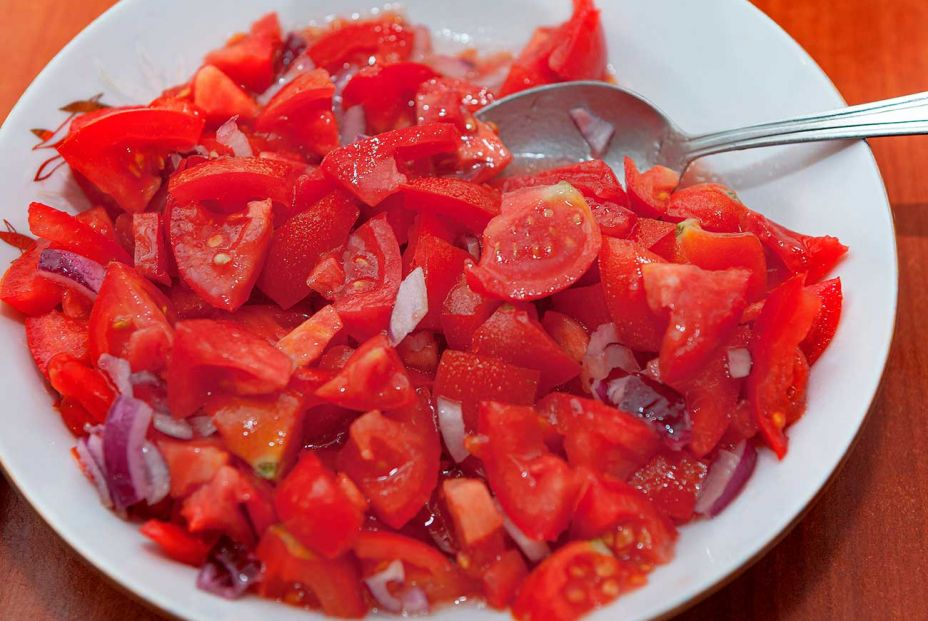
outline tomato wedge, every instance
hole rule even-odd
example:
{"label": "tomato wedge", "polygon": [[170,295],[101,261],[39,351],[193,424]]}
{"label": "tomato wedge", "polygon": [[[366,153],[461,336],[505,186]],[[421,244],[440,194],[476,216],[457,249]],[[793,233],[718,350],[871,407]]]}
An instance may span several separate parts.
{"label": "tomato wedge", "polygon": [[276,13],[268,13],[252,24],[249,33],[232,37],[226,46],[215,50],[206,55],[205,62],[217,67],[236,82],[242,84],[254,92],[262,92],[270,86],[274,78],[276,61],[282,45],[281,29]]}
{"label": "tomato wedge", "polygon": [[253,98],[217,67],[208,64],[200,68],[194,77],[192,85],[194,104],[205,113],[208,121],[215,125],[221,124],[235,116],[242,120],[251,120],[258,114],[258,106]]}
{"label": "tomato wedge", "polygon": [[[609,315],[616,328],[619,342],[635,350],[655,352],[659,350],[667,325],[666,320],[652,311],[646,297],[642,271],[644,266],[660,263],[664,260],[632,241],[607,238],[603,244],[599,259],[599,267],[602,278],[601,289]],[[598,326],[586,325],[591,330]]]}
{"label": "tomato wedge", "polygon": [[364,66],[372,64],[371,59],[375,59],[381,63],[393,63],[407,60],[412,51],[414,34],[401,19],[391,16],[386,16],[381,19],[366,20],[342,23],[323,35],[308,49],[307,53],[316,65],[332,72],[342,69],[345,64],[355,64]]}
{"label": "tomato wedge", "polygon": [[332,109],[332,99],[335,89],[328,73],[322,69],[316,69],[297,76],[273,96],[258,116],[255,127],[260,131],[274,131],[290,137],[313,154],[324,155],[338,146],[338,129]]}
{"label": "tomato wedge", "polygon": [[18,311],[29,316],[38,316],[43,315],[55,309],[62,299],[62,288],[53,282],[39,275],[38,264],[42,251],[48,247],[48,242],[40,241],[20,256],[13,260],[0,281],[0,299]]}
{"label": "tomato wedge", "polygon": [[800,345],[810,366],[818,359],[828,346],[836,333],[840,319],[843,299],[841,282],[840,278],[833,278],[806,288],[817,295],[821,302],[820,309],[807,335]]}
{"label": "tomato wedge", "polygon": [[500,298],[517,301],[538,299],[566,289],[580,278],[594,262],[602,242],[599,229],[583,196],[569,184],[562,183],[552,186],[528,188],[504,194],[501,214],[490,221],[483,234],[483,252],[479,263],[467,272],[472,287]]}
{"label": "tomato wedge", "polygon": [[167,190],[173,203],[180,205],[197,203],[219,212],[228,213],[244,209],[249,202],[271,199],[274,204],[289,209],[293,194],[293,185],[296,175],[292,165],[279,160],[264,158],[213,158],[189,167],[172,176]]}
{"label": "tomato wedge", "polygon": [[482,233],[488,223],[500,213],[501,197],[498,191],[483,185],[459,179],[449,178],[427,178],[413,179],[400,186],[406,208],[423,213],[428,213],[449,219],[462,226],[471,233],[478,234]]}
{"label": "tomato wedge", "polygon": [[47,366],[50,360],[58,354],[64,353],[81,362],[89,362],[89,341],[88,320],[72,318],[54,310],[46,314],[34,317],[28,317],[25,321],[26,339],[30,352],[37,367],[42,374],[46,374]]}
{"label": "tomato wedge", "polygon": [[316,396],[342,407],[362,411],[373,410],[379,408],[399,408],[412,404],[415,400],[415,393],[408,375],[402,362],[385,335],[381,334],[371,338],[355,351],[347,361],[339,374],[316,391]]}
{"label": "tomato wedge", "polygon": [[402,62],[386,65],[376,65],[362,68],[346,85],[343,94],[343,104],[346,109],[356,105],[363,105],[368,131],[373,134],[385,132],[414,124],[416,110],[412,104],[421,84],[437,75],[434,70],[426,65],[414,62]]}
{"label": "tomato wedge", "polygon": [[707,231],[726,233],[739,233],[741,219],[747,210],[732,190],[720,184],[710,183],[700,183],[673,192],[667,205],[665,217],[675,221],[694,219]]}
{"label": "tomato wedge", "polygon": [[697,495],[708,470],[707,464],[694,458],[686,452],[664,451],[656,456],[629,479],[629,483],[644,493],[659,510],[678,523],[687,522],[693,517]]}
{"label": "tomato wedge", "polygon": [[730,268],[742,268],[750,271],[747,294],[748,300],[752,301],[760,298],[765,294],[767,282],[767,263],[763,246],[758,238],[750,233],[716,233],[705,230],[694,220],[686,220],[677,225],[676,236],[677,259],[707,270],[722,270]]}
{"label": "tomato wedge", "polygon": [[155,212],[132,214],[132,228],[134,243],[134,266],[139,273],[149,279],[164,285],[171,285],[171,278],[168,271],[168,255],[162,223],[162,214]]}
{"label": "tomato wedge", "polygon": [[644,172],[639,172],[632,158],[626,157],[624,161],[626,190],[630,207],[637,215],[653,218],[659,218],[665,213],[672,193],[679,183],[679,174],[665,167],[656,166]]}
{"label": "tomato wedge", "polygon": [[467,282],[466,276],[462,273],[456,283],[447,294],[443,302],[440,320],[441,328],[449,348],[461,350],[467,350],[471,348],[473,334],[492,314],[501,303],[500,301],[481,294],[471,289]]}
{"label": "tomato wedge", "polygon": [[55,247],[77,253],[104,265],[111,261],[117,261],[128,264],[132,263],[131,257],[114,239],[101,233],[72,215],[37,202],[32,202],[29,207],[29,226],[33,234],[50,242]]}

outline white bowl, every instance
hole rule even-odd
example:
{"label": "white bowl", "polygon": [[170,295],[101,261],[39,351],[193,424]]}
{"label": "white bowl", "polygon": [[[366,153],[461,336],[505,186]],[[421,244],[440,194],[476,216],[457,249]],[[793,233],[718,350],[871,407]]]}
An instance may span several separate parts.
{"label": "white bowl", "polygon": [[[864,142],[772,149],[715,157],[710,166],[738,190],[748,205],[803,233],[838,235],[850,248],[850,256],[838,269],[846,294],[844,317],[834,342],[812,371],[807,415],[790,429],[790,452],[781,464],[764,450],[755,474],[743,494],[716,519],[683,527],[675,561],[653,572],[648,584],[589,618],[647,619],[667,615],[692,602],[764,552],[804,511],[845,456],[863,422],[879,382],[892,336],[897,295],[897,267],[891,214],[876,163]],[[688,132],[701,132],[833,108],[844,104],[831,82],[799,46],[748,2],[742,0],[637,2],[600,0],[612,61],[620,82],[653,100]],[[248,3],[217,0],[123,0],[72,41],[33,82],[0,130],[0,215],[26,231],[26,207],[31,200],[45,200],[60,208],[77,195],[55,181],[33,184],[33,173],[49,152],[31,152],[33,127],[54,127],[63,118],[57,107],[102,91],[108,104],[148,101],[163,87],[189,77],[203,55],[267,10],[277,10],[285,26],[296,26],[323,16],[373,8],[377,0],[268,0]],[[9,315],[0,320],[0,338],[5,345],[0,364],[0,391],[7,405],[0,412],[0,459],[10,477],[45,520],[88,561],[135,594],[171,614],[187,619],[310,619],[318,615],[254,597],[231,603],[195,589],[193,569],[167,561],[151,549],[134,526],[123,522],[99,505],[94,489],[82,478],[69,453],[73,440],[56,413],[27,352],[22,324]],[[406,0],[410,20],[431,26],[450,45],[479,45],[491,49],[519,49],[535,26],[563,21],[569,11],[570,0]],[[506,618],[498,612],[449,607],[434,616],[448,620]],[[0,264],[12,259],[16,252],[3,245]]]}

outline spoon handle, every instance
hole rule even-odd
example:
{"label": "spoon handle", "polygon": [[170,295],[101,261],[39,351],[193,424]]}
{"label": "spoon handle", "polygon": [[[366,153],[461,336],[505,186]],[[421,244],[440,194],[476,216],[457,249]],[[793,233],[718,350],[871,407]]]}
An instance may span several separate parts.
{"label": "spoon handle", "polygon": [[796,118],[687,138],[679,147],[684,154],[682,159],[688,162],[711,154],[766,146],[830,140],[921,134],[928,134],[928,91],[897,98],[884,100]]}

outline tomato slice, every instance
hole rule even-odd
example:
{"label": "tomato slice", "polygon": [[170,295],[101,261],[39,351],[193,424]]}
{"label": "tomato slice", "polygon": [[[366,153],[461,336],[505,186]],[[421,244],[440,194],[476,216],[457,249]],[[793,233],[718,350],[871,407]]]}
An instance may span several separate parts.
{"label": "tomato slice", "polygon": [[448,293],[443,302],[440,320],[442,332],[450,349],[469,350],[471,346],[473,334],[492,314],[502,302],[476,292],[468,285],[466,276],[462,273],[457,282]]}
{"label": "tomato slice", "polygon": [[500,90],[500,96],[506,96],[527,89],[558,81],[558,76],[549,66],[548,61],[550,54],[556,43],[554,35],[558,32],[556,28],[542,27],[534,30],[530,40],[515,59]]}
{"label": "tomato slice", "polygon": [[642,217],[637,219],[630,236],[638,245],[663,258],[671,261],[675,259],[675,235],[677,228],[673,223]]}
{"label": "tomato slice", "polygon": [[214,50],[205,57],[206,63],[217,67],[236,82],[242,84],[253,92],[263,92],[270,86],[274,78],[277,58],[283,44],[280,25],[276,13],[268,13],[252,24],[249,33],[233,36],[225,47]]}
{"label": "tomato slice", "polygon": [[111,405],[116,396],[113,389],[100,371],[77,360],[66,353],[60,353],[49,361],[47,367],[47,373],[51,386],[64,397],[78,403],[90,416],[97,423],[104,423]]}
{"label": "tomato slice", "polygon": [[243,506],[256,493],[254,488],[238,469],[228,465],[220,467],[209,481],[200,486],[184,500],[179,513],[186,519],[190,533],[220,533],[226,535],[236,542],[250,548],[255,544],[255,530],[246,518]]}
{"label": "tomato slice", "polygon": [[692,437],[689,444],[690,449],[695,456],[700,458],[710,453],[719,443],[730,426],[733,413],[736,409],[743,382],[730,376],[728,365],[728,346],[723,346],[710,356],[693,376],[673,386],[684,395],[688,413],[692,426]]}
{"label": "tomato slice", "polygon": [[542,320],[542,324],[545,330],[564,352],[573,360],[580,363],[587,351],[590,340],[588,332],[580,322],[566,315],[556,311],[547,311]]}
{"label": "tomato slice", "polygon": [[455,124],[457,128],[463,132],[472,132],[478,123],[474,115],[478,110],[492,103],[495,99],[493,92],[488,88],[462,80],[446,77],[436,77],[421,84],[415,97],[416,118],[419,124],[435,122],[447,122]]}
{"label": "tomato slice", "polygon": [[438,329],[440,325],[442,306],[446,297],[464,271],[464,266],[471,256],[465,251],[456,247],[441,237],[428,230],[426,225],[422,225],[422,219],[427,216],[420,216],[420,225],[415,228],[404,258],[405,267],[404,272],[407,274],[418,267],[423,268],[428,302],[428,311],[417,326],[421,329]]}
{"label": "tomato slice", "polygon": [[293,330],[281,338],[276,344],[277,348],[289,356],[293,362],[295,367],[307,366],[319,358],[329,343],[341,330],[343,326],[338,314],[333,306],[329,305],[321,309]]}
{"label": "tomato slice", "polygon": [[44,315],[26,318],[25,327],[27,344],[37,367],[44,376],[49,362],[57,354],[66,354],[79,362],[89,362],[89,338],[88,321],[84,319],[72,318],[54,310]]}
{"label": "tomato slice", "polygon": [[538,416],[534,408],[487,401],[480,403],[478,430],[488,438],[480,451],[489,483],[508,517],[531,539],[555,540],[569,524],[579,489],[579,482],[570,468],[563,460],[549,452],[545,444]]}
{"label": "tomato slice", "polygon": [[497,358],[447,349],[443,352],[435,377],[435,395],[461,403],[464,422],[468,430],[473,431],[478,427],[478,407],[480,402],[486,400],[496,400],[523,405],[532,405],[535,400],[540,374],[537,370],[524,368],[509,364]]}
{"label": "tomato slice", "polygon": [[[661,263],[662,259],[632,241],[607,238],[603,244],[599,259],[599,266],[602,278],[602,291],[610,317],[616,328],[619,342],[635,350],[655,352],[660,349],[667,322],[652,311],[646,298],[642,272],[643,266]],[[597,326],[586,325],[592,330]]]}
{"label": "tomato slice", "polygon": [[725,186],[713,183],[701,183],[673,192],[667,205],[665,217],[674,221],[694,219],[707,231],[726,233],[736,233],[740,231],[740,223],[746,209],[733,191]]}
{"label": "tomato slice", "polygon": [[643,492],[659,510],[678,523],[686,522],[692,519],[698,492],[708,470],[708,465],[685,452],[664,451],[656,456],[629,479],[629,483]]}
{"label": "tomato slice", "polygon": [[665,213],[672,193],[679,183],[679,174],[663,166],[656,166],[644,172],[639,172],[633,160],[626,156],[624,161],[626,190],[628,196],[630,209],[642,217],[659,218]]}
{"label": "tomato slice", "polygon": [[800,363],[797,376],[797,348],[807,335],[822,304],[817,296],[803,288],[801,275],[788,280],[771,292],[764,304],[763,309],[754,324],[754,335],[750,345],[753,364],[747,380],[747,394],[764,439],[781,460],[787,452],[787,440],[784,430],[789,421],[798,418],[805,406],[805,387],[809,373],[802,373],[804,356]]}
{"label": "tomato slice", "polygon": [[368,132],[374,134],[409,126],[415,123],[415,108],[413,104],[421,84],[437,76],[435,71],[426,65],[414,62],[402,62],[386,65],[376,65],[362,68],[346,85],[343,94],[343,105],[345,109],[358,105],[363,105]]}
{"label": "tomato slice", "polygon": [[155,212],[132,214],[132,229],[134,241],[134,265],[138,273],[154,281],[167,286],[171,285],[171,278],[168,272],[168,255],[162,225],[162,214]]}
{"label": "tomato slice", "polygon": [[39,275],[38,266],[41,252],[49,246],[48,242],[39,241],[34,246],[12,261],[0,281],[0,299],[18,311],[29,316],[38,316],[46,314],[54,310],[62,299],[62,288],[53,282]]}
{"label": "tomato slice", "polygon": [[580,374],[580,367],[576,360],[572,359],[545,330],[543,326],[526,312],[507,304],[497,309],[473,334],[471,350],[477,354],[493,356],[517,366],[535,369],[541,372],[539,390],[544,393],[556,386],[562,385]]}
{"label": "tomato slice", "polygon": [[566,182],[553,186],[530,188],[503,194],[502,214],[490,221],[483,234],[483,251],[479,264],[469,269],[468,276],[471,286],[503,299],[516,300],[534,300],[562,291],[578,280],[592,264],[602,245],[600,231],[583,196]]}
{"label": "tomato slice", "polygon": [[570,20],[559,29],[557,46],[552,50],[547,64],[561,80],[602,80],[606,78],[607,68],[607,55],[605,38],[600,19],[600,12],[594,6],[593,0],[574,0],[574,9]]}
{"label": "tomato slice", "polygon": [[760,299],[766,291],[767,277],[767,264],[763,246],[758,238],[750,233],[716,233],[705,230],[694,220],[686,220],[677,226],[676,241],[677,259],[707,270],[722,270],[730,268],[742,268],[750,271],[751,275],[748,283],[747,298],[751,301]]}
{"label": "tomato slice", "polygon": [[705,363],[712,352],[732,336],[746,306],[746,293],[750,272],[739,269],[708,271],[695,266],[663,263],[654,263],[642,266],[643,281],[648,303],[655,313],[667,308],[670,313],[670,325],[662,341],[660,352],[660,375],[663,382],[672,385],[694,375]]}
{"label": "tomato slice", "polygon": [[316,396],[342,407],[362,411],[384,408],[388,409],[405,407],[415,401],[415,393],[408,375],[402,362],[385,335],[380,334],[368,340],[352,354],[339,374],[316,391]]}
{"label": "tomato slice", "polygon": [[335,87],[328,73],[322,69],[316,69],[297,76],[273,96],[258,116],[255,127],[260,131],[276,131],[289,137],[313,154],[324,155],[339,145],[338,130],[332,108],[332,98],[335,92]]}
{"label": "tomato slice", "polygon": [[437,482],[441,449],[429,393],[424,389],[419,389],[416,400],[410,405],[383,413],[375,410],[356,419],[350,426],[348,440],[338,456],[338,465],[355,483],[371,504],[372,511],[385,523],[394,528],[401,528],[419,512],[431,496]]}
{"label": "tomato slice", "polygon": [[344,146],[329,153],[320,165],[323,172],[367,205],[374,206],[399,189],[408,177],[399,170],[398,163],[410,160],[423,160],[438,154],[456,152],[460,145],[460,134],[453,125],[445,123],[432,123],[387,132]]}
{"label": "tomato slice", "polygon": [[342,264],[345,275],[345,283],[334,295],[334,304],[345,326],[346,331],[357,340],[363,340],[386,329],[401,281],[402,269],[399,245],[385,215],[381,214],[370,219],[350,236],[342,256]]}
{"label": "tomato slice", "polygon": [[132,259],[114,239],[101,233],[72,215],[37,202],[32,202],[29,207],[29,226],[33,234],[50,242],[55,247],[74,252],[104,265],[111,261],[117,261],[128,264],[132,264]]}
{"label": "tomato slice", "polygon": [[203,118],[178,110],[143,108],[126,108],[99,115],[72,131],[56,148],[73,170],[81,175],[124,210],[130,212],[143,212],[161,185],[166,156],[173,152],[190,150],[197,144],[204,124]]}
{"label": "tomato slice", "polygon": [[272,230],[271,200],[249,203],[244,212],[227,215],[217,215],[196,204],[171,206],[168,214],[171,245],[179,274],[189,288],[214,307],[233,312],[247,301],[261,272],[271,240]]}
{"label": "tomato slice", "polygon": [[522,584],[512,608],[513,617],[520,621],[576,621],[589,612],[610,602],[623,593],[644,583],[644,576],[626,563],[622,563],[609,553],[589,542],[571,542],[558,550],[532,571]]}
{"label": "tomato slice", "polygon": [[171,523],[152,519],[145,522],[140,528],[141,533],[159,545],[160,549],[169,557],[179,562],[198,568],[204,564],[215,542],[190,534],[184,527]]}
{"label": "tomato slice", "polygon": [[229,463],[230,457],[228,452],[221,448],[220,444],[215,438],[183,441],[162,437],[157,440],[157,446],[168,468],[171,486],[170,492],[171,498],[184,498],[202,485],[210,481],[221,468]]}
{"label": "tomato slice", "polygon": [[357,537],[364,519],[363,513],[338,484],[334,474],[323,465],[315,453],[306,450],[300,458],[298,463],[276,489],[275,504],[277,512],[287,530],[304,545],[327,558],[335,558],[350,549]]}
{"label": "tomato slice", "polygon": [[386,16],[379,19],[356,21],[339,24],[321,37],[308,48],[307,53],[316,65],[334,73],[343,68],[345,64],[361,65],[394,63],[407,60],[412,51],[414,32],[400,19],[393,16]]}
{"label": "tomato slice", "polygon": [[403,194],[405,206],[409,209],[450,219],[472,233],[481,234],[489,222],[500,213],[501,197],[497,190],[483,185],[459,179],[438,177],[414,179],[410,180],[400,188]]}
{"label": "tomato slice", "polygon": [[270,198],[274,204],[289,209],[292,200],[293,186],[296,176],[292,165],[283,161],[266,158],[243,158],[236,157],[207,160],[189,167],[173,175],[170,180],[168,189],[170,198],[174,204],[183,205],[197,203],[216,211],[226,213],[243,210],[250,201],[261,201]]}
{"label": "tomato slice", "polygon": [[498,510],[486,485],[481,479],[458,478],[445,480],[442,485],[442,494],[454,524],[456,534],[463,547],[472,547],[501,532],[503,527],[503,517]]}
{"label": "tomato slice", "polygon": [[89,319],[91,360],[97,360],[101,354],[108,353],[121,358],[127,358],[131,339],[135,332],[149,328],[160,330],[170,335],[176,316],[171,303],[159,289],[142,277],[133,268],[114,262],[109,264]]}
{"label": "tomato slice", "polygon": [[809,365],[813,365],[829,345],[835,334],[840,320],[843,300],[842,289],[840,278],[835,278],[818,283],[806,288],[818,296],[821,302],[820,309],[807,335],[800,345]]}
{"label": "tomato slice", "polygon": [[192,84],[194,104],[205,113],[208,121],[214,125],[220,125],[235,115],[242,120],[252,120],[258,113],[258,106],[253,98],[217,67],[207,64],[200,68],[194,77]]}
{"label": "tomato slice", "polygon": [[264,574],[258,592],[265,597],[275,598],[293,604],[322,609],[325,614],[341,618],[363,618],[368,611],[357,563],[349,554],[335,559],[327,559],[317,555],[303,545],[281,525],[274,525],[265,532],[255,551],[264,566]]}
{"label": "tomato slice", "polygon": [[[601,325],[612,321],[605,300],[603,286],[599,283],[581,287],[574,287],[558,293],[551,297],[552,305],[555,310],[575,319],[591,332]],[[608,242],[604,241],[603,250]]]}
{"label": "tomato slice", "polygon": [[100,206],[96,206],[79,213],[74,217],[78,220],[86,224],[105,237],[112,239],[116,239],[113,219],[109,215],[104,207]]}
{"label": "tomato slice", "polygon": [[291,363],[289,358],[262,338],[229,321],[199,319],[177,322],[175,334],[174,347],[165,376],[168,387],[168,404],[173,415],[179,418],[189,416],[205,403],[210,394],[217,389],[233,394],[246,395],[266,394],[278,391],[287,385],[291,374]]}
{"label": "tomato slice", "polygon": [[521,585],[528,574],[528,569],[522,556],[517,550],[506,550],[492,564],[483,571],[482,579],[484,594],[489,605],[500,610],[506,609],[516,596]]}

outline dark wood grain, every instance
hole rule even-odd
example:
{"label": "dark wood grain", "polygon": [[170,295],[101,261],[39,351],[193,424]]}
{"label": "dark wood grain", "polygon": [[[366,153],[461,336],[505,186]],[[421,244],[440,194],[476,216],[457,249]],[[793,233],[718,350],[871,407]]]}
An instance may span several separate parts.
{"label": "dark wood grain", "polygon": [[[928,298],[922,283],[928,282],[928,186],[925,182],[928,159],[928,137],[873,141],[895,213],[901,266],[900,299],[895,343],[882,388],[856,448],[842,471],[794,531],[740,578],[678,618],[687,621],[726,619],[794,620],[861,619],[928,619],[924,588],[928,581],[928,453],[918,448],[928,446],[928,427],[923,424],[925,380],[928,376],[928,324],[920,320]],[[928,4],[923,0],[756,0],[756,4],[800,42],[832,78],[850,104],[928,89]],[[36,621],[71,619],[98,621],[117,619],[152,620],[160,618],[115,588],[64,545],[9,485],[0,479],[0,618]],[[0,118],[4,118],[20,93],[39,70],[76,33],[110,4],[112,0],[0,0],[0,57],[6,60],[0,85]]]}

